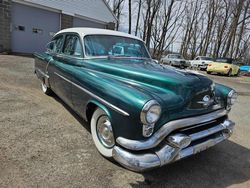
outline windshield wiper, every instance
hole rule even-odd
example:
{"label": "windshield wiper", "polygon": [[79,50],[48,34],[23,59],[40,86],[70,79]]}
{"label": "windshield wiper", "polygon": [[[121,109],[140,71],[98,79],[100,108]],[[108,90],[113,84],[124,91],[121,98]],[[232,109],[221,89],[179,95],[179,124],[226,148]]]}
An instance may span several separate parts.
{"label": "windshield wiper", "polygon": [[122,55],[108,55],[107,58],[110,59],[120,58],[123,59],[149,59],[151,58],[143,57],[130,56]]}

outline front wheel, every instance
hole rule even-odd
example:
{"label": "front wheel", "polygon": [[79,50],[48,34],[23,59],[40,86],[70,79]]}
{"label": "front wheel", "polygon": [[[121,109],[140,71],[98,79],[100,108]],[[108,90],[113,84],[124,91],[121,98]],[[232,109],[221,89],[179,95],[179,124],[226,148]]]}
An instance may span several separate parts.
{"label": "front wheel", "polygon": [[108,158],[111,158],[112,156],[112,152],[113,148],[115,145],[115,141],[114,137],[111,123],[108,116],[107,115],[102,109],[98,108],[97,108],[93,114],[91,120],[91,129],[92,137],[96,147],[100,153],[104,156]]}

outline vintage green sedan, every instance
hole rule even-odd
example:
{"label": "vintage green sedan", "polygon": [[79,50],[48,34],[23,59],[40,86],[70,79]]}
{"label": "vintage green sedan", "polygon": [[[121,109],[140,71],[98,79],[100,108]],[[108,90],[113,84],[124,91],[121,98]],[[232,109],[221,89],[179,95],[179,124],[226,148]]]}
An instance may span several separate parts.
{"label": "vintage green sedan", "polygon": [[205,76],[159,64],[153,61],[143,41],[136,37],[120,32],[101,29],[85,28],[71,28],[59,31],[48,45],[45,53],[35,54],[35,73],[41,82],[42,91],[46,94],[55,93],[82,118],[89,122],[93,140],[99,152],[107,158],[112,158],[125,167],[134,171],[142,171],[162,166],[202,151],[228,138],[232,133],[235,123],[228,119],[228,114],[237,97],[237,93],[233,89],[213,82]]}

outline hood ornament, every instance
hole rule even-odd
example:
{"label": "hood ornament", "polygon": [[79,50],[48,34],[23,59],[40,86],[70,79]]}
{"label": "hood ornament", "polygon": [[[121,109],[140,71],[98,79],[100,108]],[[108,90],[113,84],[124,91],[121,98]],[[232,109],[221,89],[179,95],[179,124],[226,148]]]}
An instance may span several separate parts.
{"label": "hood ornament", "polygon": [[209,96],[210,95],[205,95],[202,100],[203,101],[199,101],[196,103],[204,105],[202,106],[206,108],[208,107],[212,104],[214,103],[214,99]]}

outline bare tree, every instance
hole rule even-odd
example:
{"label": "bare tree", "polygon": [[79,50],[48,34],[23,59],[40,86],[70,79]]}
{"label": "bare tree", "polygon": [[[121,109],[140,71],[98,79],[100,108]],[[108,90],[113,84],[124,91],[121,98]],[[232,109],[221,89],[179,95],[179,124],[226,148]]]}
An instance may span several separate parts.
{"label": "bare tree", "polygon": [[[237,29],[238,23],[241,13],[243,6],[245,0],[239,0],[239,2],[237,2],[235,7],[236,7],[234,12],[233,15],[234,15],[232,21],[230,28],[231,28],[228,39],[227,40],[226,48],[225,48],[223,56],[227,57],[226,56],[229,54],[230,46],[232,50],[233,49],[234,41],[235,41],[235,37]],[[230,57],[232,57],[232,51],[231,49]]]}
{"label": "bare tree", "polygon": [[242,40],[243,35],[246,28],[245,29],[246,25],[246,21],[250,16],[247,15],[248,13],[250,2],[250,0],[248,0],[246,3],[244,10],[243,17],[242,21],[241,21],[237,24],[241,26],[240,27],[237,41],[235,49],[235,54],[234,58],[237,58],[238,56],[238,55],[240,48],[240,44]]}
{"label": "bare tree", "polygon": [[208,47],[210,43],[211,37],[212,36],[211,33],[213,29],[215,17],[216,13],[217,15],[218,7],[218,1],[216,0],[210,0],[212,1],[208,1],[207,10],[208,10],[207,15],[207,21],[208,19],[207,23],[205,39],[203,47],[201,51],[201,55],[206,55],[207,53]]}
{"label": "bare tree", "polygon": [[228,25],[230,14],[231,16],[230,2],[226,1],[228,0],[223,0],[220,5],[219,8],[217,15],[216,14],[217,20],[217,24],[215,26],[217,31],[216,34],[215,46],[214,49],[213,56],[217,58],[219,56],[219,52],[220,52],[223,41],[224,35],[226,31],[226,29]]}
{"label": "bare tree", "polygon": [[131,4],[131,0],[128,0],[129,14],[129,28],[128,33],[131,34],[131,20],[132,22],[131,18],[132,20],[131,9],[132,9]]}
{"label": "bare tree", "polygon": [[[177,49],[173,49],[173,45],[178,43],[180,53],[187,58],[193,58],[197,55],[211,56],[215,57],[222,56],[227,57],[242,58],[248,54],[250,59],[250,52],[248,53],[250,46],[250,0],[171,0],[113,0],[107,0],[111,7],[118,20],[128,20],[128,33],[132,33],[134,30],[136,36],[140,36],[145,42],[147,47],[151,50],[153,57],[158,58],[167,51],[179,50]],[[128,11],[123,12],[123,8],[124,2],[128,2]],[[132,17],[132,9],[137,11]],[[132,24],[132,19],[136,21],[135,24]],[[126,16],[126,19],[121,19],[122,16]],[[118,24],[116,29],[119,29],[119,22]]]}
{"label": "bare tree", "polygon": [[180,28],[183,17],[180,16],[184,13],[184,9],[182,5],[183,1],[176,4],[175,5],[176,0],[170,0],[168,4],[166,1],[163,3],[162,12],[160,11],[157,12],[156,20],[159,22],[155,22],[154,27],[155,27],[154,32],[153,43],[155,44],[154,47],[153,55],[154,57],[159,59],[164,51],[168,49],[171,44],[173,44],[173,42],[176,38],[178,32]]}
{"label": "bare tree", "polygon": [[139,0],[138,3],[138,9],[137,18],[135,32],[135,36],[137,36],[138,31],[139,27],[140,15],[141,14],[142,0]]}
{"label": "bare tree", "polygon": [[116,25],[116,30],[120,29],[119,28],[119,27],[121,16],[123,5],[125,0],[108,0],[107,2],[112,9],[112,10],[114,14],[117,18],[118,22]]}
{"label": "bare tree", "polygon": [[149,49],[150,48],[150,44],[151,36],[152,32],[153,22],[155,18],[156,14],[159,9],[161,4],[162,4],[162,0],[146,0],[146,4],[147,8],[146,13],[146,18],[144,22],[144,26],[143,37],[144,41],[145,39],[146,45]]}
{"label": "bare tree", "polygon": [[[198,0],[194,2],[189,3],[191,4],[186,4],[186,8],[185,6],[186,12],[186,22],[187,24],[185,28],[185,34],[182,42],[181,49],[181,53],[186,57],[188,57],[188,51],[189,45],[193,36],[193,32],[198,15],[199,12],[201,8],[201,1],[198,1]],[[191,7],[188,7],[189,6]]]}

